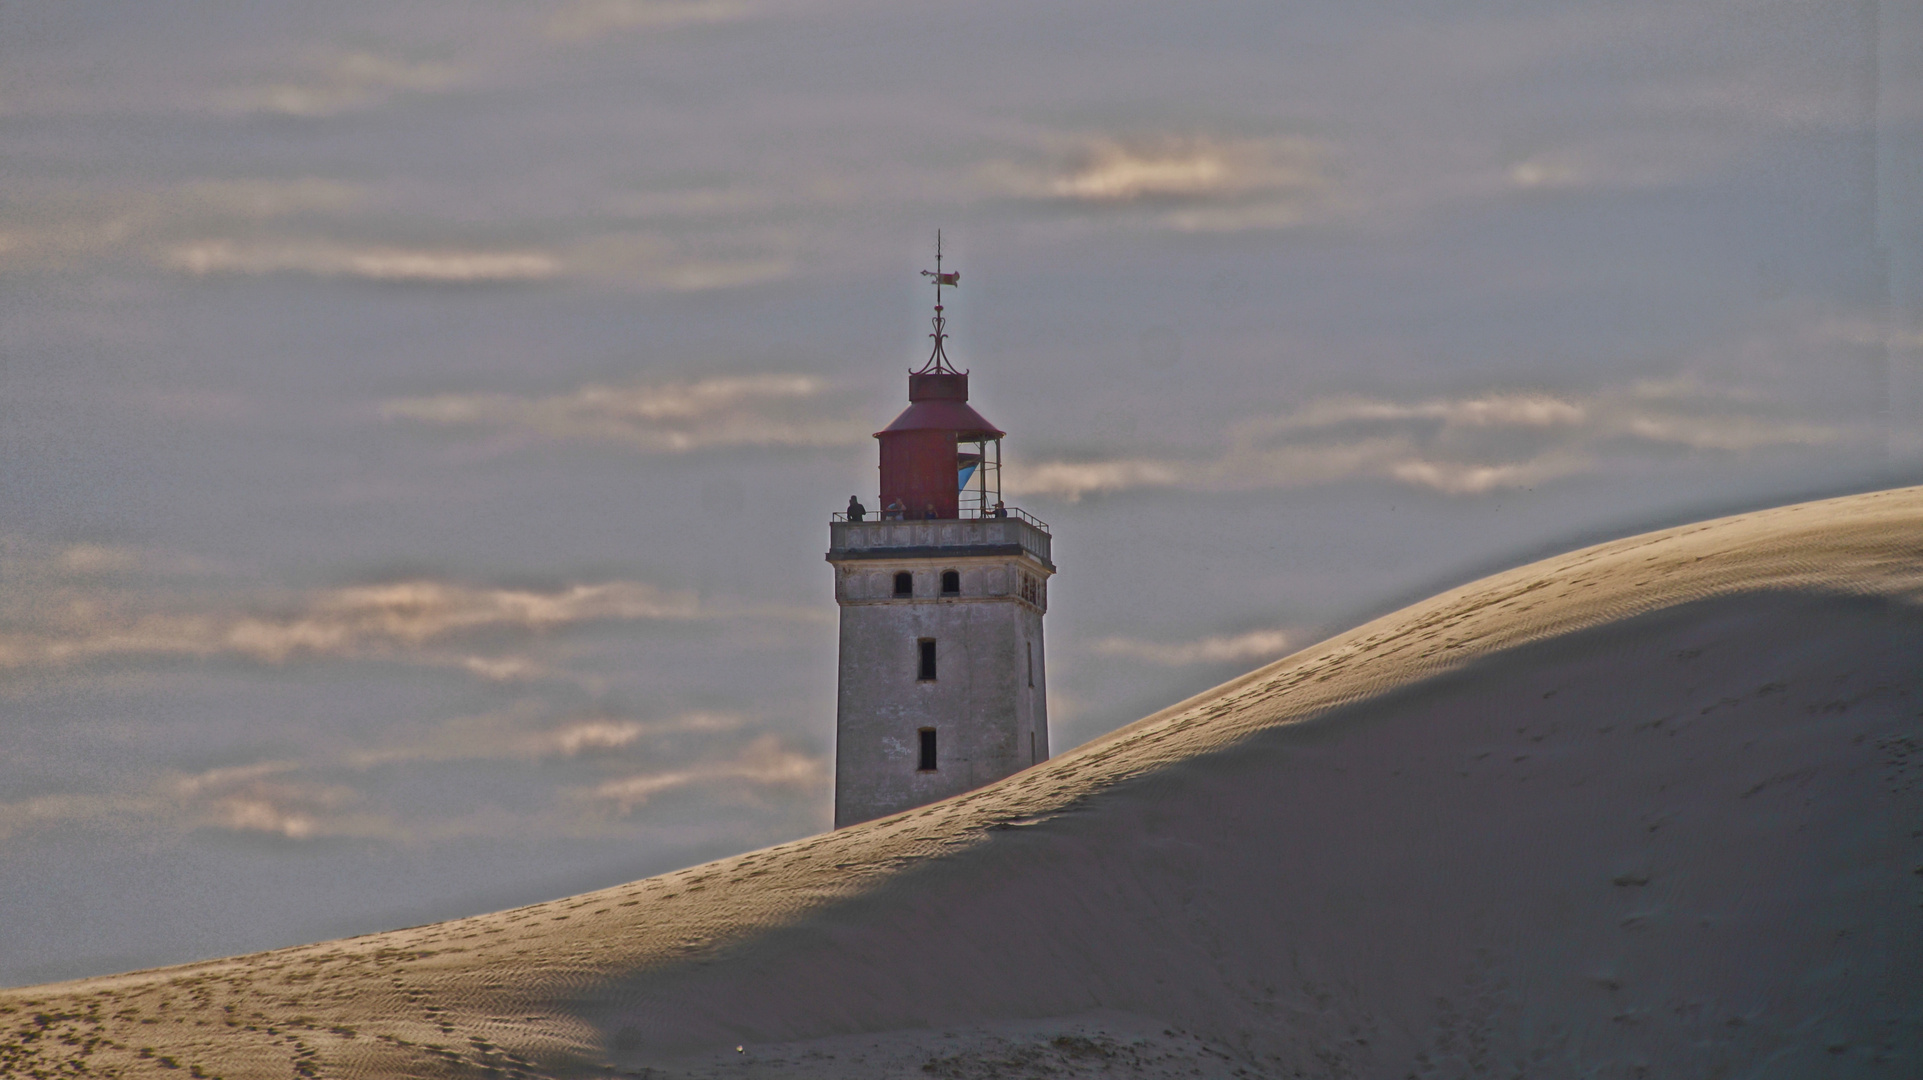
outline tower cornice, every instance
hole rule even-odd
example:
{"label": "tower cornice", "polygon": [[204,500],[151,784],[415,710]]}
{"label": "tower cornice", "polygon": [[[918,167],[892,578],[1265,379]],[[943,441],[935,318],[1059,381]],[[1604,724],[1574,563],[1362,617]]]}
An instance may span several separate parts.
{"label": "tower cornice", "polygon": [[830,549],[827,555],[828,562],[897,558],[955,558],[973,556],[996,557],[1020,555],[1032,558],[1053,574],[1052,537],[1046,528],[1024,516],[970,519],[889,520],[856,522],[838,520],[830,522]]}

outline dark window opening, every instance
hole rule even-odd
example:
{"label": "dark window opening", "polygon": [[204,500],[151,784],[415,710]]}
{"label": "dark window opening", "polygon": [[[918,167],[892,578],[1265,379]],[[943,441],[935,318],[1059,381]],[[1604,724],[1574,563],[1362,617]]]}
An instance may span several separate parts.
{"label": "dark window opening", "polygon": [[918,771],[937,771],[937,745],[936,730],[931,728],[924,728],[919,730],[920,742],[920,754]]}
{"label": "dark window opening", "polygon": [[913,592],[913,574],[905,571],[896,573],[894,579],[894,595],[899,597],[904,596],[911,596]]}
{"label": "dark window opening", "polygon": [[1035,685],[1034,680],[1034,672],[1033,649],[1032,642],[1025,644],[1027,652],[1027,685],[1031,688]]}
{"label": "dark window opening", "polygon": [[923,681],[935,681],[937,677],[936,650],[936,641],[932,639],[919,639],[919,667],[918,680]]}
{"label": "dark window opening", "polygon": [[941,591],[943,595],[959,595],[961,589],[959,572],[951,570],[942,572],[941,581]]}

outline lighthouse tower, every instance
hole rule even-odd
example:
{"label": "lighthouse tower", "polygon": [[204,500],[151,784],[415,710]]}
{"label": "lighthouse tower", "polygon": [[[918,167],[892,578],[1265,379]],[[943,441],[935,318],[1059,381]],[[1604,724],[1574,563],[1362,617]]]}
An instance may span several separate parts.
{"label": "lighthouse tower", "polygon": [[942,273],[938,238],[936,271],[923,271],[937,286],[932,353],[925,365],[909,374],[909,407],[876,436],[880,445],[880,512],[852,508],[831,522],[828,561],[833,565],[840,616],[835,802],[837,828],[913,808],[990,783],[1048,758],[1043,627],[1051,562],[1051,535],[1044,523],[1001,503],[1000,442],[1004,434],[968,405],[968,372],[955,370],[945,357],[941,288],[959,286],[959,273]]}

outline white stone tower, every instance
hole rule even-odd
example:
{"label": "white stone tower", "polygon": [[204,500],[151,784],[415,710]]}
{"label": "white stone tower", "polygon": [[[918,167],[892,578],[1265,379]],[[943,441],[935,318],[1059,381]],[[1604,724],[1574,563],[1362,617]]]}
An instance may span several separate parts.
{"label": "white stone tower", "polygon": [[968,405],[968,373],[954,370],[946,359],[940,288],[959,285],[959,273],[941,273],[938,240],[937,271],[927,272],[937,286],[934,347],[928,362],[909,376],[909,408],[880,433],[880,511],[865,513],[855,505],[831,522],[830,551],[840,615],[835,804],[836,828],[910,809],[993,782],[1049,757],[1043,624],[1052,559],[1048,527],[1000,501],[1000,432]]}

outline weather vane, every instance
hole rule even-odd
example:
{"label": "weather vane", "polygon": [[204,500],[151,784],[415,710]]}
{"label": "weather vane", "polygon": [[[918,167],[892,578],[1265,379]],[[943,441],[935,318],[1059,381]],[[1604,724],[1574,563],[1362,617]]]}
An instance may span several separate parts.
{"label": "weather vane", "polygon": [[941,232],[937,231],[937,246],[936,269],[932,271],[925,270],[921,272],[922,276],[931,278],[936,290],[935,314],[932,320],[934,345],[927,363],[915,374],[940,373],[958,373],[950,365],[945,354],[944,343],[946,337],[941,290],[944,286],[959,287],[960,271],[945,273],[941,270],[942,260]]}

